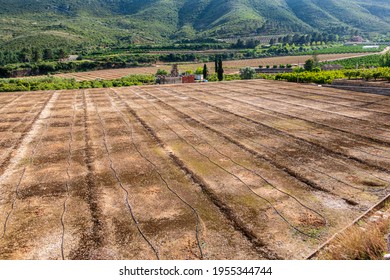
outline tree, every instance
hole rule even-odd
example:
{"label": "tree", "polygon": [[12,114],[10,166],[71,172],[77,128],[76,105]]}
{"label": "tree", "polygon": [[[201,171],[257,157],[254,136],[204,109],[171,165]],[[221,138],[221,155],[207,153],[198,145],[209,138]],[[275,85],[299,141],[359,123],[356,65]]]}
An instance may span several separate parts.
{"label": "tree", "polygon": [[64,49],[62,49],[62,48],[58,50],[57,55],[59,59],[65,59],[67,56],[67,54]]}
{"label": "tree", "polygon": [[215,73],[218,73],[218,56],[215,56]]}
{"label": "tree", "polygon": [[256,47],[258,45],[259,45],[260,42],[256,40],[252,39],[248,39],[250,40],[246,41],[246,48],[250,48],[252,49]]}
{"label": "tree", "polygon": [[218,80],[221,81],[223,80],[223,72],[224,74],[223,65],[222,59],[220,56],[218,63]]}
{"label": "tree", "polygon": [[389,51],[387,52],[383,55],[380,58],[380,65],[383,67],[390,67],[390,53]]}
{"label": "tree", "polygon": [[168,73],[165,69],[158,69],[156,75],[166,75],[164,76],[168,75]]}
{"label": "tree", "polygon": [[36,49],[33,49],[32,51],[32,55],[31,60],[34,62],[39,62],[41,59],[41,54],[40,50]]}
{"label": "tree", "polygon": [[19,56],[19,62],[29,62],[30,60],[31,53],[29,49],[25,48],[24,48],[20,51]]}
{"label": "tree", "polygon": [[240,70],[240,75],[241,79],[247,80],[248,79],[253,79],[255,74],[256,73],[254,69],[250,67],[246,67],[241,69]]}
{"label": "tree", "polygon": [[204,64],[203,71],[203,78],[206,79],[207,79],[209,72],[206,64]]}
{"label": "tree", "polygon": [[311,59],[306,60],[304,67],[305,70],[307,71],[311,71],[313,70],[315,66],[314,66],[315,64],[314,59],[311,58]]}
{"label": "tree", "polygon": [[52,49],[44,49],[43,54],[43,59],[46,60],[52,60],[53,58],[53,53]]}
{"label": "tree", "polygon": [[242,39],[238,39],[235,45],[235,48],[244,48],[245,46],[244,41]]}
{"label": "tree", "polygon": [[314,62],[314,67],[318,67],[319,63],[318,53],[317,52],[313,52],[315,53],[312,55],[312,58]]}

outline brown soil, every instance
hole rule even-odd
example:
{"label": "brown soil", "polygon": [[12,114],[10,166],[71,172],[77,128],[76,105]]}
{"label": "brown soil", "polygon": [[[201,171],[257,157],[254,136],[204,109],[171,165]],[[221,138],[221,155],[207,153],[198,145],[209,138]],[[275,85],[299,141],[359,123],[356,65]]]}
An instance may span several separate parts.
{"label": "brown soil", "polygon": [[389,97],[312,86],[263,81],[239,81],[193,85],[156,86],[18,94],[2,93],[0,145],[1,157],[0,182],[0,259],[302,259],[388,194],[390,178],[390,156]]}

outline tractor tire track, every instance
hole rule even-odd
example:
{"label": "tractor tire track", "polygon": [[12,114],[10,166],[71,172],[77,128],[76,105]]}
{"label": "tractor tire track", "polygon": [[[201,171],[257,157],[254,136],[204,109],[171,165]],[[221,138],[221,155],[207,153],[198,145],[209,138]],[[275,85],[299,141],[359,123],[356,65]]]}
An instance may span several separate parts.
{"label": "tractor tire track", "polygon": [[2,112],[5,108],[6,109],[12,105],[20,99],[22,99],[25,95],[29,94],[27,92],[25,93],[20,95],[20,94],[9,101],[3,104],[0,108],[0,113],[4,113]]}
{"label": "tractor tire track", "polygon": [[90,230],[83,234],[79,242],[79,246],[69,254],[69,258],[77,260],[86,259],[92,259],[91,252],[96,250],[104,244],[103,225],[103,217],[102,210],[99,204],[98,186],[96,184],[94,161],[94,150],[91,144],[92,140],[90,134],[87,98],[85,89],[82,92],[82,100],[83,114],[82,121],[83,131],[84,151],[83,162],[87,168],[86,181],[87,188],[86,195],[86,203],[87,203],[92,222],[92,226]]}
{"label": "tractor tire track", "polygon": [[[142,153],[135,143],[134,134],[134,129],[132,125],[126,120],[124,115],[116,106],[113,99],[110,96],[110,99],[116,111],[120,114],[123,121],[126,125],[130,133],[133,146],[139,155],[147,162],[151,165],[154,171],[159,177],[168,190],[190,209],[193,213],[195,217],[196,223],[195,235],[200,255],[200,259],[203,259],[204,256],[200,240],[201,224],[201,220],[198,211],[184,199],[175,191],[172,188],[164,177],[158,169],[157,165],[154,163],[147,157]],[[111,90],[116,94],[116,98],[118,96],[115,90]],[[119,101],[126,106],[122,100]]]}
{"label": "tractor tire track", "polygon": [[214,204],[231,225],[246,239],[252,244],[254,249],[262,256],[268,259],[282,259],[274,252],[265,247],[265,243],[259,239],[256,233],[246,225],[238,215],[227,205],[219,197],[205,181],[191,170],[188,166],[169,149],[157,134],[154,129],[147,124],[144,119],[140,117],[127,101],[120,96],[117,97],[124,101],[128,110],[137,120],[159,144],[173,161],[185,174],[189,176],[194,183],[200,186],[203,192],[210,202]]}
{"label": "tractor tire track", "polygon": [[[312,125],[316,128],[325,130],[327,132],[331,132],[332,130],[336,130],[342,132],[346,138],[364,146],[369,146],[375,149],[383,152],[388,153],[388,150],[382,149],[376,146],[372,146],[368,143],[363,141],[368,141],[372,142],[372,138],[367,138],[364,136],[355,134],[350,132],[342,131],[330,126],[288,114],[279,112],[268,107],[266,108],[257,104],[253,104],[242,100],[224,95],[213,93],[209,91],[200,90],[200,91],[227,99],[247,105],[254,107],[253,111],[285,121],[291,122],[290,119],[294,119],[298,120],[303,121]],[[310,143],[314,145],[318,145],[332,153],[335,153],[348,159],[353,159],[361,163],[366,164],[371,164],[371,167],[375,167],[382,171],[386,170],[380,166],[376,164],[371,163],[367,163],[366,161],[352,155],[336,151],[335,151],[315,142],[293,135],[285,131],[292,137],[297,137],[301,140]],[[354,147],[354,149],[360,152],[374,157],[386,159],[390,159],[390,157],[379,155],[362,150],[358,148]],[[242,92],[229,89],[229,91],[235,92],[241,94]],[[311,137],[314,135],[308,133],[300,132]],[[202,101],[193,97],[188,97],[194,99],[201,103]],[[294,125],[299,126],[305,128],[304,126],[294,123]],[[355,138],[350,137],[349,135],[353,135]],[[268,111],[273,113],[267,113]],[[272,127],[270,128],[277,129]],[[357,138],[361,140],[357,140]]]}
{"label": "tractor tire track", "polygon": [[[165,121],[145,107],[146,106],[140,105],[152,115],[164,122],[168,128],[189,145],[201,155],[207,158],[207,160],[211,162],[219,168],[223,169],[227,173],[231,175],[239,181],[253,194],[259,198],[267,202],[275,212],[279,216],[292,228],[301,234],[310,237],[308,238],[313,238],[312,236],[304,232],[297,227],[292,224],[273,204],[270,200],[262,196],[257,193],[246,183],[237,175],[231,172],[214,161],[208,156],[198,150],[195,146],[190,143],[184,138],[178,135],[172,127]],[[218,153],[229,159],[230,161],[243,168],[250,172],[254,173],[253,171],[247,168],[242,165],[237,163],[230,157],[223,153],[218,150],[206,140],[197,133],[192,131],[193,130],[187,129],[193,133],[197,137],[207,143],[211,147]],[[313,209],[312,209],[307,206],[302,204],[298,199],[294,199],[305,208],[308,209],[318,215],[323,219],[325,226],[327,223],[326,218]],[[273,188],[279,190],[271,183],[262,177],[261,178],[266,182],[270,184]],[[181,125],[183,128],[188,129],[183,125]],[[163,113],[159,110],[160,114]]]}
{"label": "tractor tire track", "polygon": [[47,131],[49,127],[49,123],[51,118],[51,111],[60,95],[60,92],[54,92],[49,99],[39,115],[37,117],[31,129],[22,142],[16,156],[12,160],[10,166],[8,167],[9,171],[4,173],[0,177],[0,182],[2,182],[11,175],[10,174],[16,167],[19,162],[23,157],[25,155],[28,144],[31,143],[34,138],[38,133],[40,124],[38,121],[45,122],[45,127],[43,133],[40,134],[39,139],[30,154],[28,163],[23,169],[20,176],[18,181],[15,187],[14,196],[11,205],[11,209],[6,216],[6,218],[3,224],[3,232],[0,240],[6,237],[7,226],[15,209],[19,194],[19,188],[25,176],[26,171],[28,167],[33,163],[33,159],[42,141],[43,136]]}
{"label": "tractor tire track", "polygon": [[65,217],[67,209],[67,204],[70,196],[71,182],[71,175],[70,173],[72,156],[73,152],[72,153],[74,137],[73,133],[76,116],[76,108],[75,103],[77,98],[77,94],[74,94],[74,97],[72,102],[73,114],[71,119],[69,123],[70,128],[68,133],[69,137],[68,146],[68,152],[66,172],[66,176],[67,176],[65,184],[66,190],[66,195],[65,199],[63,203],[63,210],[61,216],[61,225],[62,229],[61,240],[61,254],[62,260],[65,260],[64,248],[65,244]]}
{"label": "tractor tire track", "polygon": [[[365,103],[367,104],[362,105],[357,105],[360,110],[368,112],[381,114],[390,115],[390,113],[385,111],[363,108],[360,107],[375,104],[383,101],[390,100],[387,98],[383,98],[379,100],[372,102],[368,102],[361,100],[357,100],[352,98],[348,98],[341,96],[337,96],[331,97],[325,94],[321,93],[311,90],[309,95],[323,96],[328,98],[332,98],[342,100]],[[274,87],[269,87],[261,85],[268,88],[268,92],[276,93],[280,95],[284,95],[289,96],[300,99],[306,99],[301,96],[307,96],[308,92],[296,88],[292,91],[291,88],[277,86],[276,89],[287,90],[290,92],[297,92],[297,95],[291,94],[284,92],[276,92]],[[307,99],[314,102],[320,102],[349,108],[358,109],[354,106],[337,103],[332,102],[321,99],[320,101],[314,99],[308,98]],[[245,88],[250,88],[248,85],[257,86],[252,83],[246,83],[247,87]],[[255,87],[251,89],[256,89]]]}
{"label": "tractor tire track", "polygon": [[98,110],[98,108],[94,100],[93,99],[93,95],[90,96],[92,96],[92,100],[94,103],[95,110],[98,116],[100,124],[102,129],[103,135],[103,140],[106,153],[107,157],[109,161],[109,166],[116,180],[119,187],[121,188],[125,195],[125,202],[126,206],[128,209],[132,219],[138,232],[144,240],[149,246],[158,260],[160,259],[159,254],[157,250],[148,238],[144,233],[140,227],[139,223],[134,213],[133,208],[129,201],[129,192],[124,186],[118,175],[117,171],[114,166],[109,147],[108,148],[107,134],[106,130],[104,126],[103,120]]}
{"label": "tractor tire track", "polygon": [[[306,185],[311,187],[314,189],[319,190],[324,192],[341,198],[349,204],[353,206],[359,205],[359,203],[349,198],[343,197],[338,194],[319,185],[313,181],[303,176],[297,172],[285,165],[280,164],[273,159],[266,155],[262,155],[257,151],[234,139],[220,130],[214,128],[207,124],[200,121],[177,109],[177,108],[165,103],[168,108],[169,106],[172,110],[177,111],[182,114],[191,119],[210,130],[221,136],[225,139],[235,144],[239,147],[245,150],[258,158],[266,161],[270,164],[278,169],[282,170],[291,176],[300,181]],[[257,144],[262,146],[267,149],[271,149],[269,147],[255,142]],[[326,174],[326,176],[330,176]],[[154,98],[158,99],[157,97]],[[160,102],[164,103],[163,101]]]}
{"label": "tractor tire track", "polygon": [[12,171],[13,167],[11,166],[15,165],[15,161],[14,160],[17,155],[13,155],[15,154],[12,152],[20,149],[22,144],[23,144],[34,126],[35,126],[41,115],[43,110],[45,110],[45,109],[55,93],[54,93],[48,97],[45,101],[42,107],[42,108],[35,116],[32,120],[30,124],[26,126],[21,135],[14,144],[12,148],[13,148],[13,151],[11,150],[9,154],[5,157],[0,165],[0,181],[2,181],[8,176],[4,176],[7,172],[7,170],[11,169]]}
{"label": "tractor tire track", "polygon": [[[20,121],[16,123],[12,126],[7,129],[7,132],[15,133],[14,129],[15,130],[25,127],[27,128],[23,129],[21,134],[19,138],[15,138],[12,144],[4,151],[0,157],[5,159],[0,162],[0,171],[8,160],[9,161],[12,156],[12,152],[17,144],[23,136],[23,133],[27,133],[25,132],[28,131],[29,122],[25,123],[25,119],[26,120],[30,117],[31,117],[30,113],[41,104],[37,103],[35,103],[31,108],[29,111]],[[6,135],[0,141],[0,146],[3,146],[7,140],[8,140]],[[34,117],[39,116],[41,109],[36,113],[34,112],[35,116],[32,117],[34,121]]]}
{"label": "tractor tire track", "polygon": [[[345,160],[350,160],[351,158],[341,154],[341,159],[336,157],[340,154],[320,145],[305,140],[296,136],[270,126],[256,120],[217,106],[194,98],[196,100],[209,107],[214,108],[221,112],[230,114],[236,117],[238,117],[256,125],[259,125],[274,132],[274,133],[279,134],[288,138],[293,138],[294,143],[298,144],[299,142],[303,145],[309,145],[311,144],[317,147],[320,151],[324,152],[324,150],[329,153],[334,154],[331,159],[336,161],[340,164],[348,167],[348,165],[342,161]],[[317,169],[307,167],[305,168],[311,169],[323,175],[339,182],[351,188],[362,191],[366,190],[354,186],[328,174],[321,171]],[[390,182],[389,180],[384,179],[366,171],[363,171],[372,177],[388,183]],[[263,145],[255,141],[248,139],[248,141],[255,143],[266,148],[272,149],[278,154],[277,150],[271,147]],[[373,167],[360,159],[356,162],[361,165]],[[375,164],[374,168],[387,173],[390,173],[388,169],[382,168],[378,168]],[[253,128],[243,123],[244,126],[249,128],[253,131]],[[281,138],[283,142],[288,143],[283,136]],[[381,189],[376,188],[377,192]],[[215,114],[216,112],[209,110]],[[384,190],[384,188],[380,190]]]}
{"label": "tractor tire track", "polygon": [[[389,169],[370,160],[362,159],[345,152],[336,151],[316,142],[311,141],[309,140],[284,131],[265,124],[254,119],[240,114],[234,113],[225,109],[221,109],[234,114],[251,122],[255,124],[263,126],[276,132],[277,133],[282,133],[284,136],[295,139],[297,141],[310,144],[315,146],[322,150],[325,150],[328,154],[333,154],[332,158],[340,163],[340,160],[352,160],[359,164],[365,165],[377,170],[390,174],[390,170]],[[268,111],[269,109],[243,101],[238,99],[220,95],[214,93],[208,92],[206,93],[218,96],[251,106],[251,107],[260,108]],[[390,159],[390,157],[382,156],[375,154],[369,153],[355,147],[352,148],[360,152],[374,157],[386,159]],[[311,123],[315,125],[321,125],[315,122],[308,121],[304,119],[300,118],[296,118],[290,115],[288,115],[290,119],[293,118],[305,121]],[[257,113],[264,114],[267,116],[271,116],[270,114],[264,112],[256,109],[257,110],[252,110]],[[196,100],[203,103],[216,108],[220,108],[220,107],[204,102],[194,98]],[[372,148],[388,153],[390,151],[383,149],[377,147]],[[384,181],[388,181],[378,177],[370,172],[370,175]],[[301,134],[305,134],[312,138],[313,135],[306,133],[300,132]],[[272,116],[280,119],[285,120],[286,119],[273,115]],[[235,91],[230,89],[230,91],[239,93],[241,92]],[[357,141],[354,139],[349,137],[353,141]],[[299,126],[304,127],[298,124],[293,124]],[[275,110],[274,113],[279,114]],[[328,131],[330,129],[324,128]],[[365,142],[364,145],[368,145]],[[344,163],[341,164],[345,165]]]}
{"label": "tractor tire track", "polygon": [[[379,127],[374,126],[376,125],[372,121],[368,121],[368,120],[350,116],[336,112],[323,109],[315,108],[308,105],[305,105],[297,103],[286,101],[281,99],[277,101],[291,106],[298,107],[315,111],[321,112],[327,114],[331,114],[339,116],[343,118],[349,119],[355,123],[362,123],[359,125],[363,130],[363,128],[368,130],[371,128],[376,127],[375,130],[376,129],[383,132],[390,133],[390,129],[383,129]],[[386,145],[390,145],[390,138],[384,136],[379,139],[376,140],[379,141],[386,143]],[[246,95],[253,96],[275,102],[275,100],[263,96],[255,95],[250,93],[246,93]],[[385,127],[390,127],[390,125],[380,124]],[[248,89],[253,90],[253,88],[249,88],[243,86],[243,88],[247,88]],[[278,92],[270,91],[272,93],[279,94]]]}

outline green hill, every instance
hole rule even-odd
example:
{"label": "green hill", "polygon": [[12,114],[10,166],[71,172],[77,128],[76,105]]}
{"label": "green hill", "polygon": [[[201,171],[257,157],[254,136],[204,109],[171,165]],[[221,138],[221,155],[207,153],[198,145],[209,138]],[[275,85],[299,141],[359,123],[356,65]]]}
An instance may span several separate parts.
{"label": "green hill", "polygon": [[184,0],[41,0],[0,0],[0,45],[4,48],[16,48],[27,45],[63,44],[67,45],[115,43],[119,41],[146,42],[165,42],[172,39],[183,38],[193,38],[280,34],[295,32],[332,32],[336,26],[359,30],[363,32],[390,32],[390,0],[373,0],[369,1],[355,0],[200,0],[196,1]]}

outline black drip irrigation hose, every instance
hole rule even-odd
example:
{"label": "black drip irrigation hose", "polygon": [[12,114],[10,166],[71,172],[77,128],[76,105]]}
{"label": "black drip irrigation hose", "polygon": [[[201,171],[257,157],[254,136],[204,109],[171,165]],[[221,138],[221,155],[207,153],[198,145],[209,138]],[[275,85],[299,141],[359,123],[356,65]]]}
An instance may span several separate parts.
{"label": "black drip irrigation hose", "polygon": [[[173,129],[171,127],[167,122],[156,115],[149,110],[145,107],[141,105],[142,107],[157,118],[164,122],[168,129],[172,131],[177,137],[183,141],[193,149],[200,155],[204,157],[210,162],[225,172],[231,175],[232,176],[242,184],[254,195],[267,202],[274,211],[279,216],[292,228],[298,232],[302,234],[311,238],[313,238],[313,236],[306,233],[299,229],[295,226],[277,210],[270,200],[254,192],[252,188],[239,177],[225,168],[214,161],[208,156],[197,149],[197,148],[182,137]],[[196,134],[198,137],[200,136]]]}
{"label": "black drip irrigation hose", "polygon": [[126,206],[128,209],[132,219],[139,233],[145,241],[150,247],[154,253],[158,261],[160,259],[159,254],[157,250],[151,242],[146,236],[143,232],[139,225],[139,223],[135,216],[132,205],[130,203],[128,197],[129,199],[129,194],[128,190],[124,187],[114,166],[108,146],[107,141],[107,135],[106,130],[103,124],[103,121],[96,105],[92,96],[92,100],[94,103],[95,110],[98,116],[101,127],[102,128],[104,145],[108,159],[110,163],[109,166],[119,186],[123,191],[125,194],[125,202]]}
{"label": "black drip irrigation hose", "polygon": [[[196,219],[196,236],[197,244],[200,254],[200,259],[203,259],[204,257],[203,251],[201,247],[200,236],[199,238],[200,230],[200,217],[196,209],[186,201],[176,192],[170,187],[166,179],[162,176],[161,172],[157,169],[157,165],[154,163],[147,157],[143,154],[135,143],[134,134],[134,129],[132,125],[125,119],[124,115],[116,106],[114,102],[116,102],[110,97],[112,103],[116,111],[120,114],[123,121],[126,125],[130,133],[133,147],[134,147],[139,155],[147,162],[153,167],[153,169],[159,177],[169,191],[173,194],[188,207],[189,207],[194,214]],[[112,89],[113,92],[117,95],[116,91]],[[120,102],[123,103],[122,99]]]}

